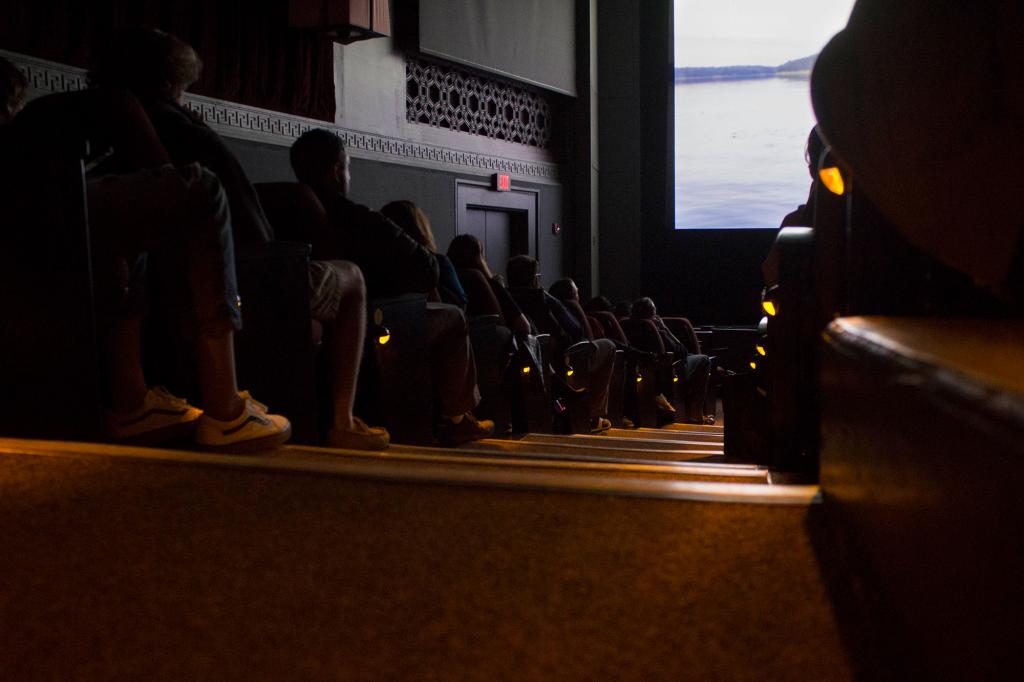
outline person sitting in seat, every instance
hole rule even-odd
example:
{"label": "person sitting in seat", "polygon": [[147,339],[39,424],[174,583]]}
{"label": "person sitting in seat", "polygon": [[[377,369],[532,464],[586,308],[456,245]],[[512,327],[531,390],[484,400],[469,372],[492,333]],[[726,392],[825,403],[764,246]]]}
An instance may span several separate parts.
{"label": "person sitting in seat", "polygon": [[[240,163],[217,133],[184,106],[184,92],[198,79],[202,63],[192,47],[174,36],[155,29],[131,28],[118,31],[101,51],[95,66],[89,75],[91,84],[97,87],[126,90],[134,94],[142,104],[164,146],[176,164],[198,163],[216,174],[224,188],[234,225],[234,242],[237,249],[274,241],[274,232],[263,211],[254,188]],[[385,449],[390,437],[385,429],[368,426],[352,413],[359,364],[365,335],[366,293],[362,276],[355,264],[338,260],[315,260],[310,264],[311,316],[324,325],[328,358],[332,368],[333,415],[327,443],[333,447],[372,450]]]}
{"label": "person sitting in seat", "polygon": [[[448,250],[448,257],[457,270],[469,270],[481,272],[501,310],[501,323],[519,337],[525,336],[535,331],[510,294],[499,276],[493,274],[484,256],[482,243],[474,236],[466,233],[455,237],[450,244]],[[474,305],[472,296],[468,296],[468,306],[471,311]]]}
{"label": "person sitting in seat", "polygon": [[429,301],[447,303],[465,309],[467,304],[467,295],[450,260],[445,255],[438,253],[434,236],[432,232],[429,220],[423,211],[413,202],[406,200],[389,202],[381,210],[381,214],[390,219],[414,240],[433,254],[438,263],[439,273],[438,285],[428,296]]}
{"label": "person sitting in seat", "polygon": [[[438,263],[432,253],[384,216],[348,199],[350,176],[349,157],[339,137],[325,129],[313,129],[300,136],[292,146],[290,156],[292,167],[299,181],[311,187],[324,206],[328,219],[325,233],[316,237],[313,242],[314,253],[326,257],[351,259],[362,269],[370,296],[389,296],[407,293],[429,293],[438,283]],[[494,423],[489,420],[477,420],[472,412],[480,400],[466,317],[458,307],[442,303],[427,303],[427,341],[436,394],[441,408],[441,419],[436,429],[438,440],[447,447],[486,437],[493,433]]]}
{"label": "person sitting in seat", "polygon": [[[200,448],[224,451],[247,451],[278,446],[290,437],[291,427],[286,417],[267,413],[265,406],[237,389],[232,336],[242,323],[233,262],[232,226],[225,193],[216,176],[194,163],[177,167],[165,164],[137,172],[88,178],[86,189],[94,276],[108,370],[110,404],[106,412],[106,434],[114,441],[157,443],[193,434]],[[182,335],[194,342],[203,411],[159,387],[148,387],[143,373],[140,328],[145,305],[146,253],[160,253],[176,265],[167,274],[174,278],[173,316]],[[0,59],[0,101],[5,102],[3,123],[10,123],[20,108],[26,82],[8,61]],[[40,140],[27,124],[18,131],[22,154]],[[19,153],[8,134],[0,135],[0,145],[6,166]],[[106,112],[112,117],[124,114],[124,120],[110,120],[111,126],[138,124],[127,107]],[[159,165],[166,157],[164,150],[155,147],[139,154]]]}
{"label": "person sitting in seat", "polygon": [[[610,382],[614,366],[616,346],[610,339],[593,339],[586,318],[581,319],[556,297],[540,288],[539,262],[530,256],[518,255],[509,260],[507,271],[511,292],[514,297],[530,290],[541,290],[547,314],[547,322],[533,320],[539,327],[561,340],[559,348],[563,351],[570,345],[586,341],[594,347],[588,358],[589,373],[586,402],[593,432],[605,431],[612,425],[607,418]],[[578,291],[572,279],[564,279],[552,286],[578,306]],[[543,328],[553,322],[554,326],[547,330]]]}
{"label": "person sitting in seat", "polygon": [[684,344],[672,334],[662,319],[658,316],[655,304],[650,297],[642,297],[632,304],[631,317],[637,319],[650,320],[655,326],[667,351],[673,353],[675,361],[683,361],[680,365],[683,369],[684,405],[686,418],[690,423],[705,424],[714,424],[714,418],[704,414],[704,405],[710,373],[710,359],[705,355],[690,353]]}

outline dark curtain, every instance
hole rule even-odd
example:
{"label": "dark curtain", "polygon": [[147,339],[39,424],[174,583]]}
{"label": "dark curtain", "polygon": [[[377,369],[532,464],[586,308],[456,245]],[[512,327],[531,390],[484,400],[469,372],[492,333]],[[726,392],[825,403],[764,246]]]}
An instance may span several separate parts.
{"label": "dark curtain", "polygon": [[321,34],[288,27],[288,0],[210,0],[90,0],[6,0],[0,14],[0,48],[80,67],[89,67],[93,49],[107,39],[113,29],[129,25],[153,26],[168,31],[191,43],[205,63],[202,78],[190,91],[234,102],[333,122],[335,107],[332,42]]}

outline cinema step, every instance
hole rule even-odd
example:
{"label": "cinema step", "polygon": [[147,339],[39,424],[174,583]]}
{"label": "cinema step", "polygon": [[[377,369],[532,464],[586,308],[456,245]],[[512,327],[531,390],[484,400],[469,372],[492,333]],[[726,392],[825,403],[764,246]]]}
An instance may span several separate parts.
{"label": "cinema step", "polygon": [[655,440],[672,440],[713,443],[724,444],[724,433],[697,432],[691,431],[687,432],[674,430],[649,428],[627,429],[619,429],[613,428],[605,432],[605,436],[617,438],[626,438],[642,440],[646,439]]}
{"label": "cinema step", "polygon": [[279,456],[302,458],[320,458],[328,461],[333,458],[378,459],[387,462],[422,462],[487,467],[503,467],[517,469],[563,470],[573,472],[601,472],[614,475],[678,477],[687,479],[745,483],[767,483],[771,481],[768,469],[749,464],[726,464],[632,458],[583,451],[577,454],[551,453],[541,446],[510,451],[493,449],[488,442],[477,442],[453,449],[403,445],[394,445],[384,452],[378,453],[303,446],[289,446],[283,449]]}
{"label": "cinema step", "polygon": [[669,423],[659,429],[672,431],[685,432],[703,433],[724,435],[724,426],[718,424],[714,425],[705,425],[681,423]]}
{"label": "cinema step", "polygon": [[518,441],[522,443],[552,444],[556,445],[565,444],[570,444],[606,448],[613,448],[674,451],[682,450],[689,451],[702,451],[711,454],[721,454],[723,450],[723,443],[687,439],[621,438],[605,435],[578,434],[568,435],[536,434],[527,434]]}
{"label": "cinema step", "polygon": [[487,439],[460,446],[460,450],[467,448],[477,451],[514,454],[542,453],[546,455],[573,456],[573,455],[604,458],[618,458],[663,461],[695,461],[724,463],[724,456],[721,451],[707,448],[690,448],[684,445],[672,444],[663,444],[657,447],[652,447],[632,441],[624,445],[611,441],[582,441],[569,436],[547,438],[542,442],[523,440]]}
{"label": "cinema step", "polygon": [[765,679],[850,679],[852,671],[811,530],[818,524],[816,488],[629,479],[602,475],[528,472],[520,479],[501,478],[489,469],[449,467],[444,477],[422,463],[373,461],[295,462],[285,456],[242,457],[97,446],[14,445],[0,442],[0,574],[7,585],[0,628],[0,667],[10,679],[169,677],[180,679],[216,679],[228,668],[239,677],[333,679],[437,679],[549,678],[696,679],[739,677],[742,670]]}

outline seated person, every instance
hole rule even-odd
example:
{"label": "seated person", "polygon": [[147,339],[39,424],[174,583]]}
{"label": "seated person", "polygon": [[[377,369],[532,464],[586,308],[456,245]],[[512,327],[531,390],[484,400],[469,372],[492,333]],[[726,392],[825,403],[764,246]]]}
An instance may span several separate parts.
{"label": "seated person", "polygon": [[[315,237],[313,243],[314,254],[331,258],[347,258],[362,269],[370,296],[389,296],[412,292],[427,293],[438,284],[438,264],[432,253],[384,216],[347,198],[350,179],[349,158],[339,137],[324,129],[306,131],[293,145],[290,154],[292,166],[299,181],[311,187],[324,206],[328,219],[324,234]],[[436,394],[441,410],[441,419],[436,430],[438,440],[447,447],[492,435],[494,424],[489,420],[477,421],[472,412],[480,400],[466,317],[457,306],[440,303],[427,303],[427,341]]]}
{"label": "seated person", "polygon": [[[549,315],[547,323],[534,320],[542,330],[553,321],[555,326],[549,331],[562,340],[561,351],[571,344],[586,341],[593,345],[593,351],[589,358],[589,378],[586,398],[592,431],[596,432],[607,430],[612,425],[607,418],[610,381],[614,366],[616,346],[610,339],[593,339],[586,319],[578,319],[577,314],[552,295],[540,289],[539,263],[531,256],[519,255],[510,259],[507,269],[508,279],[512,295],[516,296],[518,291],[539,289],[543,292],[543,299]],[[572,279],[559,280],[555,289],[578,304],[578,292]]]}
{"label": "seated person", "polygon": [[391,202],[381,208],[381,214],[388,218],[397,225],[409,236],[432,253],[437,261],[439,270],[438,286],[428,295],[428,300],[447,303],[465,309],[467,304],[467,297],[453,265],[445,255],[438,253],[429,220],[422,210],[413,202],[405,200]]}
{"label": "seated person", "polygon": [[[265,215],[252,185],[237,159],[217,133],[184,106],[184,93],[198,78],[202,64],[192,47],[172,35],[154,29],[132,28],[118,31],[105,46],[89,76],[91,84],[98,87],[126,90],[135,95],[143,105],[164,147],[177,164],[198,163],[215,173],[224,187],[234,226],[234,243],[237,248],[274,241],[274,233]],[[357,375],[365,334],[365,287],[359,270],[352,263],[320,260],[310,265],[311,315],[324,325],[328,358],[332,368],[333,416],[328,442],[333,447],[375,450],[386,448],[390,438],[384,429],[369,427],[352,413]]]}
{"label": "seated person", "polygon": [[[153,443],[192,434],[201,448],[223,451],[247,451],[278,446],[289,439],[292,426],[284,416],[269,414],[263,405],[237,389],[232,336],[242,323],[235,279],[230,215],[224,191],[215,175],[195,164],[174,167],[168,164],[137,172],[88,178],[86,189],[96,292],[108,371],[110,405],[106,412],[106,431],[111,440]],[[164,275],[175,279],[170,289],[176,293],[172,314],[182,335],[192,341],[197,361],[197,373],[204,410],[199,410],[161,387],[149,388],[143,375],[141,351],[141,319],[145,303],[145,257],[146,253],[159,253],[175,265]],[[0,60],[0,100],[5,101],[3,123],[9,123],[19,110],[25,82],[6,60]],[[0,135],[2,154],[17,153],[9,130]],[[147,150],[149,158],[159,161],[165,154],[162,149]],[[17,131],[33,145],[32,129]],[[127,120],[110,122],[130,126],[138,121]]]}
{"label": "seated person", "polygon": [[714,417],[704,415],[704,404],[710,373],[710,361],[706,355],[691,354],[683,343],[674,336],[657,313],[654,301],[646,296],[634,302],[631,311],[631,318],[653,321],[667,352],[673,352],[675,361],[682,361],[683,374],[681,378],[683,382],[685,417],[690,423],[705,424],[714,424]]}
{"label": "seated person", "polygon": [[[517,336],[525,336],[533,331],[529,323],[499,277],[493,274],[484,256],[482,244],[474,235],[463,234],[455,237],[449,245],[448,257],[457,270],[474,270],[480,272],[486,280],[501,309],[501,324],[507,327]],[[473,310],[474,303],[470,297],[468,301],[469,310]]]}
{"label": "seated person", "polygon": [[613,308],[613,304],[609,298],[603,295],[599,295],[589,299],[583,307],[586,312],[612,312]]}

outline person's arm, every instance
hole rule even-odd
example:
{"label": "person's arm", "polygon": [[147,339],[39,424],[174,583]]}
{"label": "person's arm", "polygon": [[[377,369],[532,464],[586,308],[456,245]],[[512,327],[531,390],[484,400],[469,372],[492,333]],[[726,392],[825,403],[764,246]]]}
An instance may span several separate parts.
{"label": "person's arm", "polygon": [[667,350],[673,352],[677,359],[684,359],[688,354],[686,347],[668,328],[660,316],[655,315],[652,319],[662,338]]}
{"label": "person's arm", "polygon": [[549,294],[545,294],[545,299],[552,314],[559,325],[565,332],[573,343],[586,340],[586,336],[580,324],[562,302],[555,298]]}

